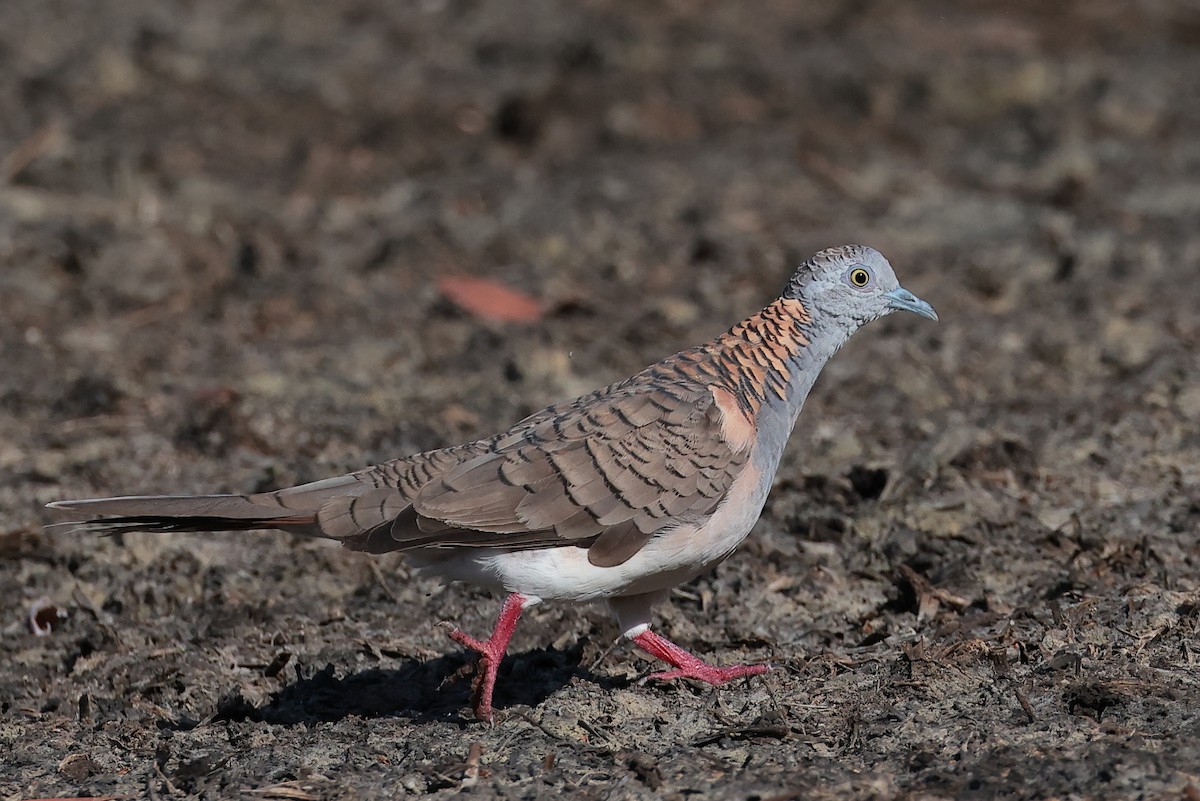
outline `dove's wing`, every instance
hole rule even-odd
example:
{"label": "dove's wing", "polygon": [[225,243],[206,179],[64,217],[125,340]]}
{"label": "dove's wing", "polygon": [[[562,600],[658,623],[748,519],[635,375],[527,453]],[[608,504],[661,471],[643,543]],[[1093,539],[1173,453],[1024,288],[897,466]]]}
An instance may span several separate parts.
{"label": "dove's wing", "polygon": [[368,490],[324,502],[316,517],[323,532],[353,548],[377,552],[425,547],[482,547],[527,548],[572,545],[589,547],[589,559],[596,565],[619,565],[639,550],[654,534],[673,526],[702,520],[717,508],[749,457],[748,423],[728,390],[688,381],[659,381],[644,373],[630,380],[539,412],[498,436],[459,447],[419,454],[355,473]]}
{"label": "dove's wing", "polygon": [[412,499],[415,526],[400,517],[391,534],[400,544],[513,546],[588,544],[590,561],[600,566],[620,564],[637,552],[655,533],[678,524],[699,521],[714,512],[748,459],[748,443],[727,441],[722,407],[709,389],[641,385],[603,395],[525,422],[493,441],[489,451],[465,461],[421,487]]}

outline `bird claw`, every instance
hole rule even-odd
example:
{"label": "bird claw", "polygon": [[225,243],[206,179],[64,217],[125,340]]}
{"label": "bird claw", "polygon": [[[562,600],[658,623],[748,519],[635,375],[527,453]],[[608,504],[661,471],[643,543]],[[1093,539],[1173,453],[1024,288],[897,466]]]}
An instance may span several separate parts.
{"label": "bird claw", "polygon": [[494,659],[498,661],[503,655],[504,651],[502,647],[494,644],[492,640],[482,641],[472,637],[456,627],[450,627],[445,630],[450,638],[468,649],[476,652],[484,659]]}

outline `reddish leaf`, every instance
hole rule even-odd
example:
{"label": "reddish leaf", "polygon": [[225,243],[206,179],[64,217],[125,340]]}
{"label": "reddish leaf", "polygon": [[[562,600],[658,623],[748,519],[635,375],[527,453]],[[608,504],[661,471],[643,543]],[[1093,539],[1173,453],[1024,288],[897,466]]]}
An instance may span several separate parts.
{"label": "reddish leaf", "polygon": [[437,281],[437,287],[440,293],[462,309],[482,319],[505,322],[533,322],[541,318],[542,312],[539,301],[492,279],[464,276],[442,276]]}

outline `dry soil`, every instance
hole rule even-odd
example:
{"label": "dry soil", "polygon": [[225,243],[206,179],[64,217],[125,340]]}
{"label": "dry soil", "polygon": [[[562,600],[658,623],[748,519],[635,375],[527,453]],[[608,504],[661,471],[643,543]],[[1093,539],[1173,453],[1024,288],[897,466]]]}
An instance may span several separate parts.
{"label": "dry soil", "polygon": [[[352,799],[429,794],[487,799],[1200,798],[1200,552],[1200,92],[1200,9],[1190,0],[719,2],[696,0],[361,0],[330,2],[3,0],[0,24],[0,799],[106,794],[156,798]],[[604,608],[542,607],[524,619],[501,675],[495,728],[470,720],[464,654],[435,624],[446,619],[483,633],[499,603],[484,592],[412,578],[398,557],[375,559],[279,534],[95,538],[44,528],[49,500],[102,494],[257,490],[292,484],[493,431],[546,404],[596,387],[715,334],[770,299],[806,254],[847,240],[875,244],[942,314],[941,325],[898,314],[863,331],[828,368],[810,401],[760,523],[736,557],[677,592],[659,625],[670,636],[713,661],[772,660],[780,670],[726,687],[639,684],[653,666],[622,643]],[[538,298],[545,315],[527,324],[489,322],[458,310],[435,287],[446,274],[485,276]],[[33,609],[51,633],[35,638],[25,620]]]}

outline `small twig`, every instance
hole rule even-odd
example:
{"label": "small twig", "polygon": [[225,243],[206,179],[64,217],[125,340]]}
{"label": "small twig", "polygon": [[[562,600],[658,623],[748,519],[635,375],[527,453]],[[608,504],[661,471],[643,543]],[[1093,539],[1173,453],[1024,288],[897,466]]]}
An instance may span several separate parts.
{"label": "small twig", "polygon": [[0,163],[0,180],[11,182],[21,174],[25,169],[47,153],[58,147],[64,140],[64,128],[59,122],[55,121],[42,126],[11,149]]}
{"label": "small twig", "polygon": [[272,786],[251,790],[251,792],[269,799],[284,799],[288,801],[316,801],[318,796],[296,785],[296,782],[286,782]]}
{"label": "small twig", "polygon": [[718,731],[692,742],[691,746],[700,747],[718,742],[727,737],[742,739],[752,737],[769,737],[782,740],[787,738],[790,733],[789,727],[783,724],[762,724],[740,727],[732,727]]}
{"label": "small twig", "polygon": [[607,646],[588,668],[588,672],[593,672],[616,648],[620,641],[618,640],[614,640]]}
{"label": "small twig", "polygon": [[371,560],[369,563],[373,576],[380,587],[389,598],[397,603],[401,603],[401,599],[394,591],[383,575],[382,570],[377,560]]}
{"label": "small twig", "polygon": [[579,718],[578,722],[581,727],[590,734],[604,741],[613,750],[620,750],[622,746],[608,735],[595,727],[584,718]]}
{"label": "small twig", "polygon": [[98,608],[77,584],[72,593],[72,599],[83,609],[92,615],[96,622],[117,643],[123,642],[119,631],[112,621],[112,617]]}
{"label": "small twig", "polygon": [[526,712],[519,710],[514,710],[513,717],[521,719],[538,729],[551,739],[560,744],[591,754],[606,754],[610,752],[594,745],[564,736],[549,729],[542,722]]}
{"label": "small twig", "polygon": [[480,774],[480,762],[483,751],[483,745],[478,741],[474,741],[470,745],[463,778],[460,785],[463,788],[474,786],[478,781]]}
{"label": "small twig", "polygon": [[157,775],[164,783],[167,789],[168,794],[172,796],[176,796],[181,794],[179,790],[173,784],[163,771],[161,766],[156,759],[154,762],[154,769]]}
{"label": "small twig", "polygon": [[1037,719],[1026,693],[1019,687],[1014,684],[1013,689],[1015,695],[1022,709],[1026,715],[1030,724],[1035,723]]}

